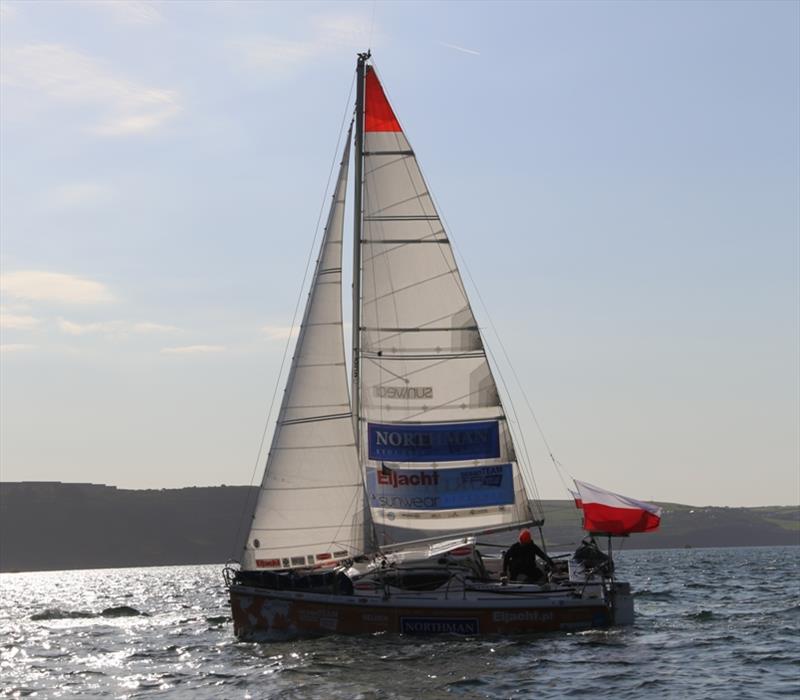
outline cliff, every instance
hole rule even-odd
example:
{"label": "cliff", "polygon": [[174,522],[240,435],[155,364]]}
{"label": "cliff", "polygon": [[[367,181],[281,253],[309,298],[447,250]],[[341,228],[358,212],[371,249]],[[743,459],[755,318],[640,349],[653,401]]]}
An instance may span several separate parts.
{"label": "cliff", "polygon": [[[253,487],[233,486],[155,490],[129,490],[101,485],[52,482],[0,483],[0,572],[136,566],[222,563],[240,553],[257,489]],[[665,512],[659,532],[630,536],[623,545],[625,549],[650,548],[777,545],[800,545],[800,507],[732,508],[662,504]],[[545,501],[546,533],[551,550],[569,551],[581,538],[579,514],[570,501]]]}

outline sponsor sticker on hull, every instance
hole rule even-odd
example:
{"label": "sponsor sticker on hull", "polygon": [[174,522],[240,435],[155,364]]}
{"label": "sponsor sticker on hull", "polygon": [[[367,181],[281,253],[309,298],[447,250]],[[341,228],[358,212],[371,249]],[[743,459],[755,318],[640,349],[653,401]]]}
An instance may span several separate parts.
{"label": "sponsor sticker on hull", "polygon": [[480,421],[478,422],[421,425],[368,423],[368,455],[371,460],[387,460],[409,462],[437,462],[500,458],[499,425],[497,421]]}
{"label": "sponsor sticker on hull", "polygon": [[421,617],[400,617],[400,632],[404,634],[447,634],[474,635],[479,633],[479,622],[477,618],[443,618]]}

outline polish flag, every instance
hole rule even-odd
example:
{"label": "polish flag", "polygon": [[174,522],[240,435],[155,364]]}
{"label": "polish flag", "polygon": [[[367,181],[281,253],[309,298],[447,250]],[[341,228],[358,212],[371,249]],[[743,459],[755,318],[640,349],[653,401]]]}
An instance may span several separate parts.
{"label": "polish flag", "polygon": [[575,480],[584,515],[583,529],[591,532],[615,535],[624,535],[637,532],[646,532],[655,530],[660,526],[661,509],[657,506],[613,493],[587,483]]}

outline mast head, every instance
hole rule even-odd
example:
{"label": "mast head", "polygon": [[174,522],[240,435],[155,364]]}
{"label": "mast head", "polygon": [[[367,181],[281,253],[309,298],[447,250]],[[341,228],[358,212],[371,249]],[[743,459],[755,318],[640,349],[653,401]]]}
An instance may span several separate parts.
{"label": "mast head", "polygon": [[372,51],[368,50],[365,52],[361,52],[357,54],[359,62],[359,63],[363,63],[371,57],[371,52]]}

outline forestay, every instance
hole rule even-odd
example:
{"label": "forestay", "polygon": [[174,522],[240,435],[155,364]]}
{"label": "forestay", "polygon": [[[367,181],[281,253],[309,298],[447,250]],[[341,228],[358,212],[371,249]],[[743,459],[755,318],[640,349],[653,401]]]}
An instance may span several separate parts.
{"label": "forestay", "polygon": [[342,238],[350,140],[349,135],[288,379],[242,564],[244,569],[266,569],[329,565],[351,556],[363,553],[365,548],[365,511],[362,476],[356,450],[349,394],[342,326],[341,285]]}
{"label": "forestay", "polygon": [[380,544],[503,528],[532,520],[507,421],[471,307],[447,235],[413,153],[372,67],[367,67],[365,90],[363,216],[361,251],[360,424],[361,459],[365,462],[367,495]]}

